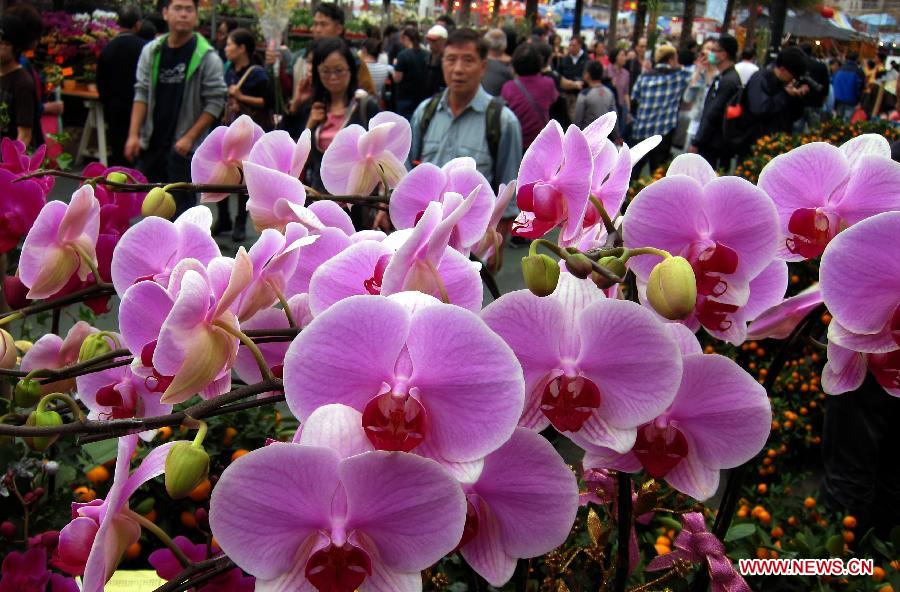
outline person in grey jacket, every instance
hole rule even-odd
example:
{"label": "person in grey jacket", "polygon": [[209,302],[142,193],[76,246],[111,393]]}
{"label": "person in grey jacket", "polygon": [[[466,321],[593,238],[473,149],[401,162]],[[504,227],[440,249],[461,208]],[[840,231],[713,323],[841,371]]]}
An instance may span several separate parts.
{"label": "person in grey jacket", "polygon": [[[581,129],[585,128],[602,115],[616,110],[616,99],[612,91],[602,83],[604,71],[601,63],[597,61],[590,61],[585,65],[584,80],[587,87],[579,93],[577,98],[573,123]],[[613,139],[618,137],[618,128],[612,135]]]}
{"label": "person in grey jacket", "polygon": [[[138,167],[151,182],[176,181],[191,181],[190,164],[192,154],[220,117],[224,108],[227,89],[224,80],[223,65],[214,47],[202,36],[194,31],[198,24],[196,0],[168,0],[162,14],[169,27],[169,33],[144,46],[138,64],[129,133],[124,154],[131,162],[138,161]],[[176,217],[197,203],[195,192],[172,192],[176,202]]]}

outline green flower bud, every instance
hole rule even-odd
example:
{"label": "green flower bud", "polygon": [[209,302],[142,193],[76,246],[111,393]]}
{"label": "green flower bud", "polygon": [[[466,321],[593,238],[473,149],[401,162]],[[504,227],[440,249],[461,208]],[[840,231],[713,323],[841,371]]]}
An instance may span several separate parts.
{"label": "green flower bud", "polygon": [[79,362],[84,362],[106,354],[113,350],[110,342],[109,337],[102,333],[94,333],[85,338],[81,346],[79,353]]}
{"label": "green flower bud", "polygon": [[547,296],[553,293],[556,288],[560,274],[560,269],[558,264],[555,260],[545,254],[528,255],[522,259],[522,266],[525,282],[528,289],[534,294],[541,297]]}
{"label": "green flower bud", "polygon": [[574,254],[568,255],[565,261],[567,270],[574,276],[580,279],[587,279],[593,271],[593,262],[585,255],[581,253],[576,253]]}
{"label": "green flower bud", "polygon": [[129,176],[122,172],[116,171],[115,172],[111,172],[106,176],[106,180],[111,182],[125,184],[129,183]]}
{"label": "green flower bud", "polygon": [[678,256],[664,259],[651,271],[647,287],[647,298],[654,310],[666,319],[673,320],[684,320],[694,311],[697,296],[696,279],[691,265],[685,258]]}
{"label": "green flower bud", "polygon": [[[26,426],[44,427],[63,425],[63,421],[60,415],[54,411],[34,411],[28,417],[26,421]],[[24,440],[27,446],[34,451],[43,451],[50,447],[58,438],[58,434],[49,436],[43,436],[25,437]]]}
{"label": "green flower bud", "polygon": [[209,456],[202,445],[195,445],[191,442],[181,441],[173,445],[166,459],[165,466],[165,485],[170,498],[179,499],[186,497],[200,482],[207,478],[210,462]]}
{"label": "green flower bud", "polygon": [[[623,279],[627,271],[625,265],[620,258],[614,256],[602,257],[597,264]],[[613,286],[614,282],[611,281],[604,276],[594,271],[591,275],[592,280],[600,289],[607,289]]]}
{"label": "green flower bud", "polygon": [[14,399],[16,406],[26,408],[34,406],[40,399],[42,395],[41,386],[37,381],[33,379],[26,378],[19,381],[16,386],[14,392]]}
{"label": "green flower bud", "polygon": [[172,218],[175,214],[176,206],[173,196],[162,188],[157,187],[150,190],[143,201],[141,214],[146,217],[151,216],[156,216],[168,219]]}

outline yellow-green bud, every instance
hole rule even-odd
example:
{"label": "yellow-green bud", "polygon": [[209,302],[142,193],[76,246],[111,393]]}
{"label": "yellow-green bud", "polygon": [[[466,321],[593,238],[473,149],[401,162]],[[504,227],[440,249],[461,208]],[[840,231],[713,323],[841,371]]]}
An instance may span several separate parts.
{"label": "yellow-green bud", "polygon": [[40,383],[33,379],[26,378],[19,381],[16,386],[14,392],[14,399],[16,406],[26,408],[34,406],[40,399],[42,395]]}
{"label": "yellow-green bud", "polygon": [[129,183],[129,176],[122,172],[116,171],[115,172],[111,172],[106,176],[106,180],[111,182],[125,184]]}
{"label": "yellow-green bud", "polygon": [[143,201],[141,214],[146,217],[151,216],[156,216],[168,219],[172,218],[175,214],[176,206],[173,196],[162,188],[157,187],[150,190]]}
{"label": "yellow-green bud", "polygon": [[[56,411],[34,411],[28,417],[26,421],[27,426],[43,427],[58,426],[64,424],[61,417]],[[58,435],[43,436],[25,437],[24,440],[26,444],[31,450],[38,451],[43,451],[50,447],[59,437]]]}
{"label": "yellow-green bud", "polygon": [[522,259],[522,266],[526,287],[534,294],[541,297],[547,296],[553,293],[556,288],[560,274],[560,269],[558,264],[555,260],[544,254],[528,255]]}
{"label": "yellow-green bud", "polygon": [[587,279],[593,271],[593,262],[585,255],[581,253],[575,253],[567,256],[565,260],[567,270],[574,276],[580,279]]}
{"label": "yellow-green bud", "polygon": [[191,442],[181,441],[173,445],[166,459],[165,466],[165,486],[170,497],[174,499],[180,499],[185,497],[201,482],[207,477],[210,463],[210,459],[202,445],[195,445]]}
{"label": "yellow-green bud", "polygon": [[695,308],[697,295],[696,280],[693,269],[690,264],[685,258],[678,256],[664,259],[651,271],[647,287],[647,299],[656,312],[665,318],[671,320],[682,320],[688,318]]}
{"label": "yellow-green bud", "polygon": [[17,358],[17,350],[15,345],[15,341],[11,334],[4,329],[0,329],[0,353],[0,368],[7,369],[11,369],[16,366]]}
{"label": "yellow-green bud", "polygon": [[102,333],[94,333],[85,338],[81,346],[79,353],[79,362],[84,362],[106,354],[112,351],[112,346],[110,343],[110,338]]}
{"label": "yellow-green bud", "polygon": [[[627,271],[625,264],[617,257],[611,256],[601,258],[597,264],[623,279]],[[591,276],[592,281],[601,289],[606,289],[612,287],[615,283],[595,271]]]}

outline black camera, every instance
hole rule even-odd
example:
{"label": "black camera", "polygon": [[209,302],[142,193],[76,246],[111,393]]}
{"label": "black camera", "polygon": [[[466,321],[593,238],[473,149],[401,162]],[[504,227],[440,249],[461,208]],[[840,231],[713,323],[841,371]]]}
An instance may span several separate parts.
{"label": "black camera", "polygon": [[819,93],[823,91],[823,85],[818,82],[812,78],[808,75],[804,74],[802,76],[795,78],[793,82],[793,86],[798,88],[804,85],[808,86],[812,92]]}

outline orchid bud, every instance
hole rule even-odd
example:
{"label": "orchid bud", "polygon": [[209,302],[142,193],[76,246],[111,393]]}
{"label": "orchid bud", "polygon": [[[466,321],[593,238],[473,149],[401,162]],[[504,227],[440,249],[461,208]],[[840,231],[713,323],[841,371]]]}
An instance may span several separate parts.
{"label": "orchid bud", "polygon": [[653,268],[649,277],[646,294],[649,302],[655,311],[666,319],[673,320],[683,320],[690,316],[695,307],[697,298],[696,279],[690,263],[684,257],[676,256],[666,258]]}
{"label": "orchid bud", "polygon": [[176,209],[176,205],[173,196],[162,188],[157,187],[150,190],[143,201],[141,213],[144,217],[153,216],[157,216],[162,218],[169,219],[174,216]]}
{"label": "orchid bud", "polygon": [[[618,277],[623,278],[627,271],[625,264],[617,257],[611,256],[601,258],[598,262],[599,265]],[[591,275],[592,280],[600,289],[607,289],[616,284],[604,276],[594,271]]]}
{"label": "orchid bud", "polygon": [[17,349],[24,354],[28,352],[33,346],[33,342],[26,340],[16,340],[14,343]]}
{"label": "orchid bud", "polygon": [[[28,417],[26,421],[26,426],[43,427],[54,427],[64,424],[61,417],[56,411],[33,411]],[[40,452],[46,450],[58,439],[59,435],[42,436],[26,437],[24,439],[26,444],[31,450]]]}
{"label": "orchid bud", "polygon": [[11,369],[16,365],[17,357],[17,351],[15,345],[15,341],[11,334],[5,330],[0,329],[0,337],[3,337],[0,341],[0,368],[5,369]]}
{"label": "orchid bud", "polygon": [[535,295],[541,297],[548,296],[553,293],[556,288],[560,274],[560,269],[558,264],[555,260],[544,254],[528,255],[522,259],[522,268],[526,286]]}
{"label": "orchid bud", "polygon": [[95,333],[86,337],[81,346],[79,353],[79,362],[85,362],[106,354],[112,351],[112,347],[108,338],[104,333]]}
{"label": "orchid bud", "polygon": [[110,173],[106,176],[106,180],[112,182],[116,183],[125,184],[129,182],[129,177],[124,172],[115,171]]}
{"label": "orchid bud", "polygon": [[0,526],[0,536],[8,540],[12,540],[15,536],[17,532],[17,527],[12,521],[6,520]]}
{"label": "orchid bud", "polygon": [[585,255],[581,253],[576,253],[567,256],[565,261],[567,270],[574,276],[580,279],[587,279],[593,271],[593,262]]}
{"label": "orchid bud", "polygon": [[28,378],[24,378],[17,383],[14,392],[14,401],[16,406],[26,408],[34,406],[40,399],[42,395],[40,383],[33,379]]}
{"label": "orchid bud", "polygon": [[202,445],[195,445],[191,442],[182,441],[173,445],[165,461],[165,485],[169,496],[173,499],[180,499],[185,497],[201,482],[207,478],[210,462],[209,456]]}

